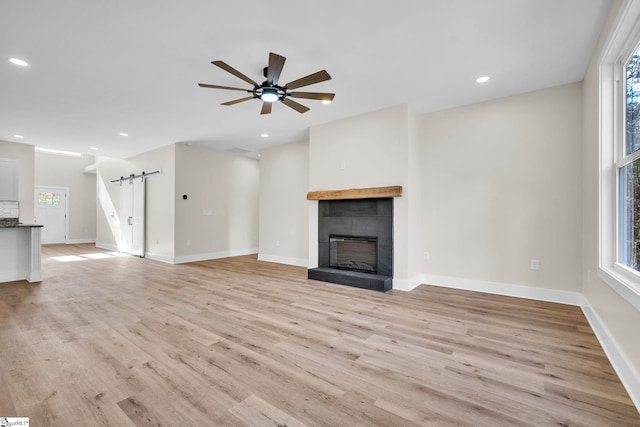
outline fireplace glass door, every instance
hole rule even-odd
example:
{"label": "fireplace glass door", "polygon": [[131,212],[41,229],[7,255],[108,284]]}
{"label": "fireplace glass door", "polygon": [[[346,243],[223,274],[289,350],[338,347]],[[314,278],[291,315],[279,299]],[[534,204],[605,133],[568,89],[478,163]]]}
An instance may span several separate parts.
{"label": "fireplace glass door", "polygon": [[377,238],[338,236],[330,236],[330,267],[335,268],[363,272],[377,274]]}

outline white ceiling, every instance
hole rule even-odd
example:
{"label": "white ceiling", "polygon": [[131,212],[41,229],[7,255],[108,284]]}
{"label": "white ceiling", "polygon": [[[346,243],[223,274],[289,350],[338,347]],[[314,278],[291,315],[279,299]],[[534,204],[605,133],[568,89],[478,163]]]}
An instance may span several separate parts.
{"label": "white ceiling", "polygon": [[[162,1],[154,0],[5,0],[0,3],[0,139],[89,154],[123,158],[172,143],[191,143],[221,150],[240,148],[256,152],[267,146],[304,140],[311,126],[407,102],[423,113],[468,104],[582,80],[610,5],[611,0],[325,0],[223,1],[201,0]],[[280,80],[284,83],[326,68],[334,79],[298,90],[337,93],[331,106],[312,100],[299,101],[312,109],[303,115],[281,104],[274,105],[272,114],[260,116],[261,101],[254,100],[227,107],[219,103],[246,96],[241,92],[198,88],[197,83],[247,87],[246,83],[209,63],[214,60],[222,60],[260,83],[270,51],[288,58]],[[7,61],[11,56],[29,61],[30,67],[18,67]],[[492,76],[483,86],[474,81],[481,75]],[[264,131],[271,135],[266,139],[259,137]]]}

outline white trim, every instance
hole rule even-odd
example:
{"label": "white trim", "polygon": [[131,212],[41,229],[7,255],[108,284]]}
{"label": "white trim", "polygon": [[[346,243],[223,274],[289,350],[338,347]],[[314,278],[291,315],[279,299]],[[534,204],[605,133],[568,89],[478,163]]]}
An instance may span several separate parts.
{"label": "white trim", "polygon": [[424,282],[422,279],[422,275],[418,275],[408,279],[401,279],[393,278],[393,282],[392,289],[395,290],[406,291],[410,291],[414,289]]}
{"label": "white trim", "polygon": [[[251,248],[247,249],[223,251],[209,253],[205,253],[180,256],[177,257],[158,253],[149,252],[145,252],[144,257],[152,260],[159,261],[171,264],[177,264],[201,261],[224,258],[247,255],[256,254],[258,253],[258,248]],[[96,247],[117,252],[118,251],[117,245],[100,242],[96,242]]]}
{"label": "white trim", "polygon": [[258,260],[261,261],[290,265],[304,267],[308,267],[309,263],[309,260],[305,258],[296,258],[260,253],[258,255]]}
{"label": "white trim", "polygon": [[586,301],[582,293],[576,292],[534,287],[497,282],[484,281],[453,277],[424,274],[422,277],[422,283],[429,285],[433,285],[458,289],[468,290],[493,294],[522,298],[580,306],[584,305]]}
{"label": "white trim", "polygon": [[224,251],[209,253],[195,254],[191,255],[179,256],[173,258],[173,263],[177,264],[201,261],[224,258],[247,255],[254,254],[258,254],[258,248],[249,248],[245,249]]}
{"label": "white trim", "polygon": [[620,164],[619,154],[625,150],[619,146],[620,136],[623,131],[622,120],[618,120],[622,113],[619,109],[622,88],[615,83],[618,78],[616,70],[621,60],[632,53],[637,46],[637,42],[640,37],[640,2],[625,0],[619,10],[611,30],[599,57],[599,114],[598,181],[598,277],[634,307],[640,310],[640,279],[616,265],[619,247],[617,243],[619,234],[618,222],[618,170],[616,163]]}
{"label": "white trim", "polygon": [[582,306],[582,310],[591,327],[606,355],[628,393],[635,406],[640,409],[640,374],[634,370],[633,366],[627,359],[617,343],[612,337],[605,325],[600,319],[596,312],[589,306],[588,301],[585,297],[585,305]]}
{"label": "white trim", "polygon": [[118,252],[118,249],[117,245],[113,244],[106,243],[100,242],[96,242],[95,244],[97,248],[99,248],[112,251],[114,252]]}
{"label": "white trim", "polygon": [[628,285],[624,279],[618,275],[616,269],[608,269],[598,268],[597,272],[599,278],[603,281],[616,292],[626,301],[640,311],[640,295],[634,287]]}
{"label": "white trim", "polygon": [[169,256],[167,255],[154,253],[150,252],[146,252],[144,257],[153,260],[171,264],[175,264],[175,260],[173,256]]}
{"label": "white trim", "polygon": [[29,269],[22,269],[18,270],[4,271],[0,272],[0,287],[5,282],[9,282],[26,280],[29,275]]}
{"label": "white trim", "polygon": [[95,243],[97,239],[93,238],[94,239],[89,238],[90,239],[67,239],[66,244],[76,244]]}

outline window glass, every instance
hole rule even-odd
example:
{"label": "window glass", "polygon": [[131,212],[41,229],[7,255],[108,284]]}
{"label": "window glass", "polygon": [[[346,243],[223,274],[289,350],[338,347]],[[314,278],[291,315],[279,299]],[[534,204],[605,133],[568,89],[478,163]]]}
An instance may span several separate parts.
{"label": "window glass", "polygon": [[38,196],[38,204],[41,205],[58,205],[59,203],[59,193],[45,192],[40,192]]}
{"label": "window glass", "polygon": [[626,74],[626,94],[625,141],[625,155],[631,154],[640,148],[640,46],[632,55],[626,64],[625,70]]}
{"label": "window glass", "polygon": [[626,165],[619,169],[619,198],[620,202],[619,211],[619,244],[620,248],[619,253],[619,262],[635,270],[640,271],[640,158]]}

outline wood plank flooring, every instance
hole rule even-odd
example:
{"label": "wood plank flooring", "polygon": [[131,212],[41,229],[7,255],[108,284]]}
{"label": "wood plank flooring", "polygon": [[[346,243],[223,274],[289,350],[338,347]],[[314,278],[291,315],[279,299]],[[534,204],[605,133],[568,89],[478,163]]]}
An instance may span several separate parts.
{"label": "wood plank flooring", "polygon": [[571,306],[447,289],[423,285],[411,292],[392,291],[386,294],[306,280],[306,269],[256,261],[255,255],[181,265],[171,265],[135,257],[115,256],[90,245],[46,246],[43,251],[43,283],[15,282],[0,284],[0,416],[30,416],[31,426],[551,426],[640,426],[640,418],[579,308]]}

